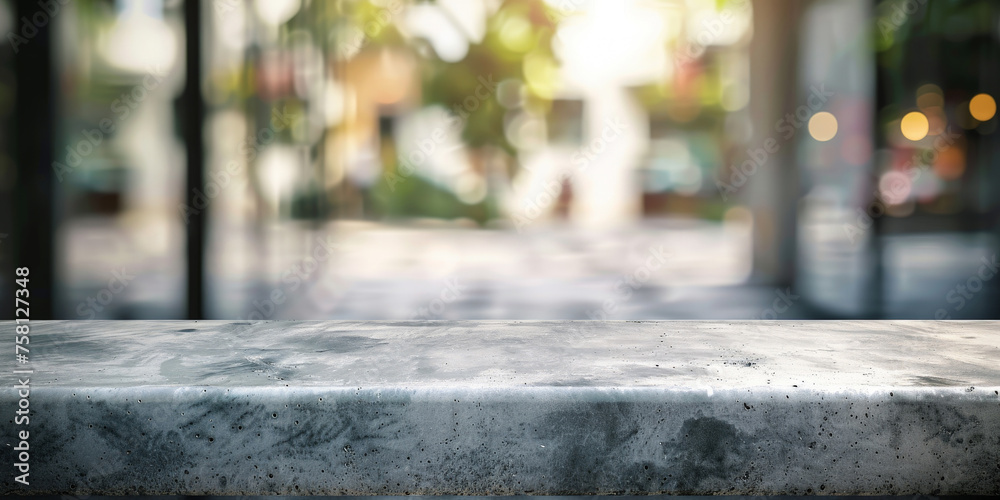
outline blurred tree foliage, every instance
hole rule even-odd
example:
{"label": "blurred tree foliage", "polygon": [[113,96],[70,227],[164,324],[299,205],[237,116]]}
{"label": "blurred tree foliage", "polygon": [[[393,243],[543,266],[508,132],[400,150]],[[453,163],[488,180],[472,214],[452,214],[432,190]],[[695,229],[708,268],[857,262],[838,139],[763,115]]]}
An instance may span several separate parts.
{"label": "blurred tree foliage", "polygon": [[[367,43],[373,46],[404,47],[421,55],[422,106],[437,105],[463,117],[461,137],[470,150],[495,147],[515,156],[516,150],[507,140],[504,128],[506,109],[497,102],[494,86],[485,100],[477,98],[477,88],[485,82],[497,84],[505,80],[525,81],[524,69],[526,57],[542,58],[552,66],[557,65],[551,44],[559,14],[540,0],[507,0],[487,19],[485,36],[480,42],[470,43],[467,55],[459,61],[449,62],[437,56],[429,44],[415,47],[403,37],[394,24],[385,22],[385,8],[368,0],[351,3],[350,14],[340,17],[343,29],[361,29],[369,38]],[[494,197],[488,194],[485,200],[471,205],[464,203],[453,193],[417,175],[404,176],[398,171],[399,159],[392,153],[385,165],[386,177],[372,188],[376,211],[382,216],[412,216],[450,218],[467,217],[482,223],[500,214]],[[524,106],[546,110],[550,107],[551,99],[524,89]],[[475,106],[466,105],[474,99]]]}

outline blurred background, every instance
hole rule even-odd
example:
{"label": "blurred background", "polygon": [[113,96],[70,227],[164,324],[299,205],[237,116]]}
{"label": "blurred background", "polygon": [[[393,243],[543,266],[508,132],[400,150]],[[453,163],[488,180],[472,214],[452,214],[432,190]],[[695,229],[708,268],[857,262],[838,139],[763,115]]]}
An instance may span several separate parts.
{"label": "blurred background", "polygon": [[999,318],[997,254],[1000,240],[1000,164],[995,97],[1000,96],[1000,3],[986,0],[54,0],[2,2],[0,9],[0,174],[0,295],[13,298],[13,269],[29,266],[32,319],[674,319]]}

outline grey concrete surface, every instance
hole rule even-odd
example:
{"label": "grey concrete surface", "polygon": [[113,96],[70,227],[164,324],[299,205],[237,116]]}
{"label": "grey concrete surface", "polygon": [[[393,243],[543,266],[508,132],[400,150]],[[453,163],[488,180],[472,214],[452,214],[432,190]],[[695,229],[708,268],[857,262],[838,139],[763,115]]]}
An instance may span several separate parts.
{"label": "grey concrete surface", "polygon": [[[1000,323],[899,321],[677,322],[267,322],[33,322],[31,338],[31,425],[14,426],[17,392],[7,383],[0,393],[4,413],[0,431],[10,458],[18,429],[31,431],[31,485],[23,488],[8,474],[0,493],[97,494],[479,494],[863,494],[1000,494]],[[4,339],[13,337],[13,323],[0,326]],[[7,359],[5,373],[23,367]]]}

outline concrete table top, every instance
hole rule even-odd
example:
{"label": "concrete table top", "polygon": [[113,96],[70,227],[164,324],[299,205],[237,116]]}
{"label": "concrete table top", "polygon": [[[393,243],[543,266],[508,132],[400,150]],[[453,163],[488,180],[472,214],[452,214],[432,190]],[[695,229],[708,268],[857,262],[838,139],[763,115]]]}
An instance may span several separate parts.
{"label": "concrete table top", "polygon": [[[0,393],[6,414],[0,424],[5,445],[12,451],[19,430],[31,431],[31,483],[24,487],[8,474],[1,493],[156,494],[631,494],[635,493],[724,494],[1000,494],[1000,322],[858,321],[719,322],[681,321],[647,322],[535,321],[397,322],[57,321],[32,323],[29,365],[6,361],[9,370],[31,368],[30,425],[14,425],[18,393],[7,383]],[[5,339],[14,337],[14,323],[0,325]]]}

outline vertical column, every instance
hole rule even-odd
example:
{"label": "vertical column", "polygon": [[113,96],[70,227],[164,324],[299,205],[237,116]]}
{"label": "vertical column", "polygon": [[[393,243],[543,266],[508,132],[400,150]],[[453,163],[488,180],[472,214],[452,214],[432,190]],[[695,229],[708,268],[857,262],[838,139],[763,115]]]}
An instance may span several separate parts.
{"label": "vertical column", "polygon": [[[53,77],[53,20],[43,23],[33,23],[37,33],[25,43],[18,44],[14,59],[16,90],[15,132],[18,138],[14,143],[17,178],[13,196],[13,233],[9,240],[14,248],[13,267],[29,267],[31,288],[31,320],[53,319],[53,304],[55,299],[54,218],[56,204],[52,165],[55,130],[55,111],[57,100]],[[31,19],[42,10],[36,2],[15,2],[14,29],[20,30],[22,19]],[[13,268],[3,269],[4,275],[12,276]]]}
{"label": "vertical column", "polygon": [[[202,3],[197,0],[186,0],[184,7],[185,37],[186,44],[185,55],[185,90],[182,96],[183,126],[187,158],[185,199],[188,206],[197,206],[194,200],[196,189],[203,189],[204,171],[204,150],[203,127],[205,115],[205,105],[201,93],[202,71],[201,63],[202,41]],[[203,285],[204,275],[204,259],[205,209],[191,214],[186,229],[187,247],[187,319],[202,319],[204,315]]]}
{"label": "vertical column", "polygon": [[[796,108],[799,28],[801,16],[809,2],[798,0],[758,0],[753,3],[753,37],[750,47],[750,112],[753,125],[753,134],[750,144],[762,144],[765,139],[775,134],[774,125]],[[793,143],[785,143],[770,159],[769,164],[760,169],[748,183],[744,192],[745,200],[754,215],[753,254],[753,271],[755,282],[789,284],[793,275],[795,253],[795,213],[798,196],[798,184]]]}

